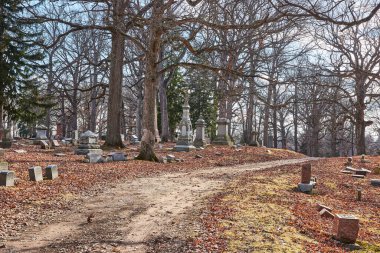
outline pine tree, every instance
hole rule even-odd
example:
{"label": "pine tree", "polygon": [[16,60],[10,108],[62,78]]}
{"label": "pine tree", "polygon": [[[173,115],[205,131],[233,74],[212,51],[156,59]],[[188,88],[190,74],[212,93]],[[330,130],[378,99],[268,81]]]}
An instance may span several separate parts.
{"label": "pine tree", "polygon": [[40,96],[36,79],[35,72],[41,66],[38,64],[43,57],[42,51],[37,45],[42,34],[35,32],[35,21],[25,16],[24,8],[21,0],[7,0],[5,1],[0,1],[0,127],[2,129],[3,111],[7,112],[8,116],[13,119],[18,119],[30,123],[43,116],[44,112],[43,108],[51,105],[44,103],[47,99]]}

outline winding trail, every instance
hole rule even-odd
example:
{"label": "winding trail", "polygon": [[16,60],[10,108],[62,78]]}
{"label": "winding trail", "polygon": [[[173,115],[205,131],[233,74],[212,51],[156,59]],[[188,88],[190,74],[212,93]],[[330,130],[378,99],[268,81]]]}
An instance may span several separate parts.
{"label": "winding trail", "polygon": [[[79,205],[74,207],[58,221],[51,224],[29,228],[18,238],[8,241],[3,252],[9,253],[14,252],[50,252],[152,252],[151,244],[157,240],[163,240],[177,236],[186,230],[196,230],[196,224],[186,222],[188,216],[200,209],[203,200],[208,196],[222,189],[225,183],[236,176],[245,172],[265,169],[285,165],[296,164],[308,161],[316,160],[316,158],[303,158],[299,159],[282,160],[236,166],[211,168],[185,173],[171,173],[150,177],[135,178],[106,189],[96,196],[82,198]],[[88,223],[87,216],[93,214],[92,222]]]}

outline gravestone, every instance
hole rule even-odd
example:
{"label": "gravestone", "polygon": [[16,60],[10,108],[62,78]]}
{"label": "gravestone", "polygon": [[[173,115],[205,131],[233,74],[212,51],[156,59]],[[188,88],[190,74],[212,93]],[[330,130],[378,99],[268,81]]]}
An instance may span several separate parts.
{"label": "gravestone", "polygon": [[366,159],[365,155],[363,154],[361,157],[361,163],[370,163],[370,161]]}
{"label": "gravestone", "polygon": [[345,166],[347,166],[351,167],[353,165],[353,161],[352,157],[348,157],[347,159],[347,163],[346,161]]}
{"label": "gravestone", "polygon": [[274,137],[271,135],[269,135],[268,138],[268,148],[273,148]]}
{"label": "gravestone", "polygon": [[86,160],[90,163],[100,163],[104,162],[102,155],[97,153],[87,153],[86,156]]}
{"label": "gravestone", "polygon": [[356,217],[352,215],[338,214],[336,214],[334,219],[333,226],[333,230],[334,238],[344,243],[355,243],[356,240],[358,235],[359,229],[359,219]]}
{"label": "gravestone", "polygon": [[45,170],[46,174],[46,178],[50,180],[55,180],[53,179],[58,178],[58,169],[57,165],[48,165]]}
{"label": "gravestone", "polygon": [[259,147],[260,147],[260,145],[258,141],[258,132],[254,131],[251,132],[252,139],[250,143],[249,144],[250,146]]}
{"label": "gravestone", "polygon": [[36,139],[41,140],[45,140],[49,139],[47,137],[47,127],[42,125],[40,125],[36,127]]}
{"label": "gravestone", "polygon": [[58,141],[59,140],[52,140],[52,146],[55,147],[60,147],[60,145]]}
{"label": "gravestone", "polygon": [[2,139],[0,145],[1,149],[2,148],[8,149],[11,148],[12,144],[12,138],[10,129],[3,129],[2,132]]}
{"label": "gravestone", "polygon": [[311,193],[316,183],[315,181],[311,181],[311,164],[309,163],[302,165],[301,176],[301,183],[298,184],[298,189],[302,192],[307,193]]}
{"label": "gravestone", "polygon": [[380,187],[380,179],[371,179],[371,181],[370,181],[372,186],[375,186]]}
{"label": "gravestone", "polygon": [[130,138],[131,144],[139,144],[140,142],[138,138],[138,136],[134,135],[133,134]]}
{"label": "gravestone", "polygon": [[189,151],[194,150],[196,149],[194,145],[193,144],[193,137],[191,121],[190,116],[190,108],[188,100],[188,94],[185,99],[184,105],[182,106],[183,110],[182,118],[180,123],[179,126],[181,132],[177,142],[173,149],[175,151]]}
{"label": "gravestone", "polygon": [[14,186],[14,182],[15,174],[13,171],[5,170],[0,170],[0,186]]}
{"label": "gravestone", "polygon": [[89,130],[88,130],[80,136],[79,145],[75,152],[76,155],[85,155],[89,153],[103,154],[102,153],[102,149],[101,151],[100,146],[98,143],[98,135],[97,135]]}
{"label": "gravestone", "polygon": [[31,181],[37,181],[35,182],[41,181],[43,180],[42,171],[41,167],[39,166],[32,166],[34,167],[30,167],[28,171],[29,171],[29,177]]}
{"label": "gravestone", "polygon": [[119,152],[114,152],[116,153],[112,153],[111,156],[113,161],[124,161],[126,160],[125,153]]}
{"label": "gravestone", "polygon": [[0,162],[0,170],[8,170],[9,167],[8,162]]}
{"label": "gravestone", "polygon": [[166,158],[167,162],[171,163],[172,162],[175,160],[175,156],[170,154],[166,156]]}
{"label": "gravestone", "polygon": [[233,144],[233,143],[228,133],[228,128],[229,120],[225,118],[219,118],[217,121],[217,135],[212,143],[212,144],[217,145],[225,145],[232,146]]}
{"label": "gravestone", "polygon": [[44,140],[40,140],[41,149],[49,149],[50,147],[49,143],[48,142]]}
{"label": "gravestone", "polygon": [[194,141],[194,145],[197,149],[198,148],[206,146],[205,129],[206,124],[204,118],[203,120],[202,114],[198,119],[195,124],[196,128],[196,136]]}

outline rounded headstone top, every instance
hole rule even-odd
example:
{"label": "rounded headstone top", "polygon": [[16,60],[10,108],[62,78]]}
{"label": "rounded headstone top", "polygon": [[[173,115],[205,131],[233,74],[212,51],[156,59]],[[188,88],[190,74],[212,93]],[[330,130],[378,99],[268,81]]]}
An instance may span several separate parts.
{"label": "rounded headstone top", "polygon": [[197,120],[195,124],[200,125],[201,125],[205,124],[205,120],[203,119],[202,115],[201,115],[198,120]]}
{"label": "rounded headstone top", "polygon": [[39,125],[35,127],[37,128],[35,129],[42,130],[47,130],[48,128],[44,125]]}
{"label": "rounded headstone top", "polygon": [[89,130],[85,132],[80,135],[81,138],[92,137],[98,137],[98,135]]}

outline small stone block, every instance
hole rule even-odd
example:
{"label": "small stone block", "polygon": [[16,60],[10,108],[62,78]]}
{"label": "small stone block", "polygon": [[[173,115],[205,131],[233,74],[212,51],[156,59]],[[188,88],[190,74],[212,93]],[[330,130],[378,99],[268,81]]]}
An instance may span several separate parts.
{"label": "small stone block", "polygon": [[161,157],[160,162],[166,164],[168,162],[166,157]]}
{"label": "small stone block", "polygon": [[356,240],[358,235],[359,229],[359,219],[352,215],[338,214],[336,214],[334,218],[333,226],[333,230],[334,238],[335,238],[340,241],[346,243],[355,243]]}
{"label": "small stone block", "polygon": [[8,168],[8,163],[6,162],[0,162],[0,170],[8,170],[9,166]]}
{"label": "small stone block", "polygon": [[326,218],[334,218],[334,215],[331,213],[332,212],[326,209],[323,209],[319,212],[321,217]]}
{"label": "small stone block", "polygon": [[96,163],[103,162],[102,155],[95,153],[89,153],[86,155],[86,159],[90,160],[89,161],[89,163]]}
{"label": "small stone block", "polygon": [[371,184],[372,186],[376,186],[380,187],[380,179],[371,179]]}
{"label": "small stone block", "polygon": [[310,183],[311,179],[311,164],[309,163],[305,164],[302,165],[302,166],[301,183],[306,184]]}
{"label": "small stone block", "polygon": [[53,147],[59,147],[60,145],[58,141],[59,140],[53,140],[52,143]]}
{"label": "small stone block", "polygon": [[362,175],[357,175],[356,174],[352,175],[353,178],[357,178],[362,179],[366,176]]}
{"label": "small stone block", "polygon": [[51,180],[55,180],[53,179],[58,178],[58,169],[57,165],[48,165],[46,168],[46,175],[47,179]]}
{"label": "small stone block", "polygon": [[308,184],[303,183],[299,183],[298,185],[298,189],[302,192],[307,193],[311,193],[314,186],[314,183],[306,183]]}
{"label": "small stone block", "polygon": [[13,171],[5,170],[1,171],[0,172],[0,186],[14,186],[14,182],[15,174]]}
{"label": "small stone block", "polygon": [[332,210],[332,208],[319,203],[317,205],[317,209],[319,212],[323,210],[324,209],[328,210],[330,213]]}
{"label": "small stone block", "polygon": [[31,181],[37,181],[35,182],[41,181],[43,180],[42,171],[41,167],[39,166],[34,166],[29,168],[29,177]]}
{"label": "small stone block", "polygon": [[113,153],[111,154],[113,162],[114,161],[125,161],[126,159],[125,154],[120,152],[116,153]]}
{"label": "small stone block", "polygon": [[42,140],[40,141],[41,149],[49,149],[50,146],[49,145],[46,141]]}
{"label": "small stone block", "polygon": [[174,161],[175,157],[174,155],[170,155],[170,154],[166,156],[167,162],[169,162],[169,163],[173,161]]}
{"label": "small stone block", "polygon": [[194,157],[197,158],[202,158],[204,157],[198,154]]}

